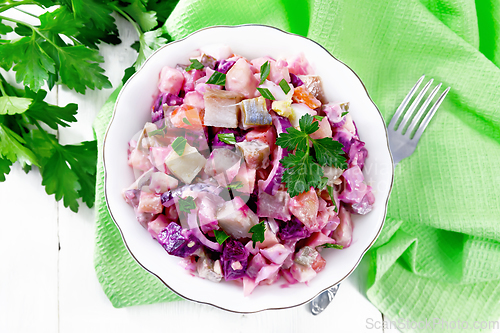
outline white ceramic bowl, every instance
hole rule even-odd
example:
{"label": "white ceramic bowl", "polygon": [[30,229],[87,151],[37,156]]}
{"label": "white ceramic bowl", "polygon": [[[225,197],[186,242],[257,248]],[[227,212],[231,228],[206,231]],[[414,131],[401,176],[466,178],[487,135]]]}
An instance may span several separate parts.
{"label": "white ceramic bowl", "polygon": [[[104,148],[105,178],[105,190],[108,208],[130,252],[142,267],[156,276],[178,295],[190,300],[211,305],[234,312],[248,313],[271,309],[289,308],[309,301],[326,289],[344,280],[356,267],[364,254],[374,242],[381,231],[385,217],[387,203],[393,180],[393,169],[385,125],[380,113],[370,98],[358,76],[344,64],[336,59],[320,45],[306,38],[271,27],[258,25],[209,27],[196,32],[183,39],[164,46],[154,53],[143,66],[124,86],[118,98],[112,119],[106,134]],[[269,286],[258,286],[250,296],[244,297],[242,287],[230,282],[214,283],[188,274],[179,264],[180,258],[168,255],[165,251],[136,220],[133,210],[122,198],[121,192],[134,181],[133,171],[127,164],[127,144],[131,137],[142,128],[145,122],[150,121],[150,111],[160,70],[165,65],[173,67],[179,63],[186,64],[191,53],[199,48],[211,44],[224,44],[230,46],[234,53],[242,55],[249,59],[268,55],[275,58],[293,56],[302,52],[322,79],[327,101],[349,101],[351,114],[357,126],[361,140],[365,141],[369,152],[364,171],[366,180],[373,188],[376,200],[373,211],[364,216],[353,216],[354,230],[352,245],[344,250],[331,250],[321,252],[327,262],[326,268],[307,284],[297,284],[283,289],[284,280]]]}

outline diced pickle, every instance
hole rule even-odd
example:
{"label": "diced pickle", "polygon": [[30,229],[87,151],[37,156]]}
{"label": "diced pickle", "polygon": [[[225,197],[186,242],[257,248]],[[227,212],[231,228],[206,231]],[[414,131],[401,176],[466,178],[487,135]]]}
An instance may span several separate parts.
{"label": "diced pickle", "polygon": [[260,96],[256,98],[243,100],[241,103],[242,119],[242,123],[244,128],[255,126],[268,125],[272,125],[272,118],[267,109],[265,97]]}

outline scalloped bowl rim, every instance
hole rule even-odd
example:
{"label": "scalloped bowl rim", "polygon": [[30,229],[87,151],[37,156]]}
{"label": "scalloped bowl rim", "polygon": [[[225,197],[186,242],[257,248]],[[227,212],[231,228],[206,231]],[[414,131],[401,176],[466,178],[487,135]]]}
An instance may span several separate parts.
{"label": "scalloped bowl rim", "polygon": [[[155,276],[177,295],[189,300],[214,306],[228,311],[240,313],[252,313],[265,310],[291,308],[308,302],[325,290],[339,283],[349,276],[380,234],[385,219],[388,201],[392,187],[394,171],[385,124],[380,113],[357,74],[342,62],[337,59],[318,43],[305,37],[283,31],[278,28],[257,24],[234,26],[212,26],[194,32],[184,38],[165,45],[153,53],[142,66],[124,85],[116,101],[112,117],[105,134],[103,146],[104,186],[107,207],[128,251],[141,267]],[[187,63],[188,56],[197,49],[209,44],[226,44],[235,52],[250,59],[268,55],[275,57],[296,55],[302,52],[322,79],[327,101],[349,101],[351,114],[356,123],[361,137],[369,152],[364,171],[367,182],[373,187],[376,200],[373,211],[364,216],[353,216],[354,232],[352,246],[341,251],[322,251],[327,263],[326,268],[307,284],[286,285],[283,280],[270,286],[260,286],[249,296],[243,297],[242,286],[229,282],[215,283],[190,275],[179,264],[180,258],[168,255],[137,222],[132,208],[125,203],[121,195],[121,190],[129,186],[133,181],[132,169],[126,163],[127,144],[133,134],[137,132],[150,117],[149,111],[156,91],[156,83],[160,68],[166,65],[174,66],[178,63]],[[280,45],[272,44],[273,37],[280,38]],[[245,45],[258,42],[251,50]],[[327,74],[336,74],[335,79]],[[262,34],[266,34],[266,39],[261,38]],[[343,80],[336,80],[339,75]]]}

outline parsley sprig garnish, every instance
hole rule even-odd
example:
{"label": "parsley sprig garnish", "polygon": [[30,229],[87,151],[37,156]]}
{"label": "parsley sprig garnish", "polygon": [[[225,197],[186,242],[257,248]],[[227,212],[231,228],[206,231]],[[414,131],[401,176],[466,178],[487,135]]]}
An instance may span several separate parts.
{"label": "parsley sprig garnish", "polygon": [[264,242],[265,238],[265,231],[266,227],[265,225],[265,221],[261,221],[261,222],[253,226],[249,229],[249,232],[252,233],[252,237],[253,247],[254,249],[257,242]]}
{"label": "parsley sprig garnish", "polygon": [[282,179],[282,182],[286,184],[288,193],[293,197],[307,191],[310,187],[319,188],[324,184],[324,173],[321,166],[332,166],[343,169],[347,168],[346,159],[342,150],[343,144],[328,137],[320,139],[314,139],[309,136],[320,128],[317,121],[316,123],[312,115],[304,114],[299,121],[300,131],[293,127],[289,127],[286,133],[281,133],[276,142],[277,145],[290,151],[295,150],[295,154],[290,154],[279,161],[285,168]]}

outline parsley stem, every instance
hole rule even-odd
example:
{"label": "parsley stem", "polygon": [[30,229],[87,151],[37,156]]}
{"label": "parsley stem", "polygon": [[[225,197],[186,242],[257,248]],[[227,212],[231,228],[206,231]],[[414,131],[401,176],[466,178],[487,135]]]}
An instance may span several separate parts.
{"label": "parsley stem", "polygon": [[38,19],[39,17],[36,15],[26,11],[19,8],[14,8],[18,11],[30,16],[34,17]]}
{"label": "parsley stem", "polygon": [[0,20],[5,20],[13,22],[17,24],[23,25],[30,28],[34,32],[38,34],[39,35],[53,46],[58,50],[61,50],[61,48],[50,39],[39,31],[36,27],[28,23],[11,18],[2,16],[0,16]]}
{"label": "parsley stem", "polygon": [[138,35],[140,38],[143,34],[139,26],[129,15],[114,4],[110,4],[110,7],[114,9],[117,12],[128,20],[132,25],[138,34]]}
{"label": "parsley stem", "polygon": [[29,4],[36,4],[35,2],[27,0],[24,1],[14,2],[8,5],[2,6],[2,8],[0,8],[0,12],[3,12],[9,9],[20,5]]}
{"label": "parsley stem", "polygon": [[8,94],[6,93],[4,88],[3,85],[2,81],[0,79],[0,91],[2,94],[2,96],[8,96]]}

